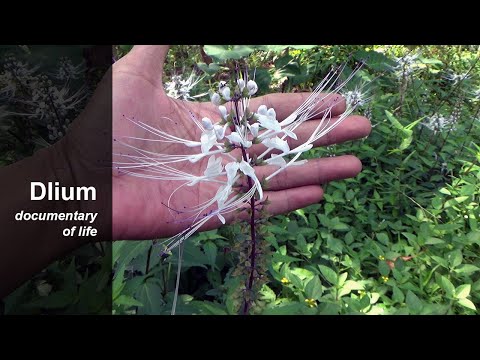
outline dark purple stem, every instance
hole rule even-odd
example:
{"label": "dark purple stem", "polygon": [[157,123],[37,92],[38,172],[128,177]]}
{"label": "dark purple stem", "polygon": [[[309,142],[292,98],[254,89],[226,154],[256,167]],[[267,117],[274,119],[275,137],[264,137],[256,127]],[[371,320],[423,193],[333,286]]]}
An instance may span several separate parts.
{"label": "dark purple stem", "polygon": [[[251,211],[250,222],[251,246],[250,261],[250,273],[246,281],[246,287],[245,291],[248,293],[251,293],[255,276],[256,258],[256,242],[255,219],[255,195],[250,200],[250,207]],[[249,296],[247,300],[246,298],[243,305],[242,315],[248,315],[250,304]],[[247,161],[246,150],[242,145],[242,154],[245,161]],[[253,183],[251,178],[247,177],[249,189],[253,188]]]}

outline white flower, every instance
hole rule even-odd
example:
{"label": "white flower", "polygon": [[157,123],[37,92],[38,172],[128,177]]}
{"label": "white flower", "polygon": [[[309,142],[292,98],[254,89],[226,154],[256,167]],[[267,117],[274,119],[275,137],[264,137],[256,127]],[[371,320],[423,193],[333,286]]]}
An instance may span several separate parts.
{"label": "white flower", "polygon": [[245,81],[242,79],[238,79],[237,82],[237,84],[239,88],[240,92],[242,92],[245,87]]}
{"label": "white flower", "polygon": [[211,156],[208,161],[207,167],[204,172],[204,176],[207,177],[214,177],[220,175],[223,169],[222,166],[222,158],[220,157],[216,158],[215,156]]}
{"label": "white flower", "polygon": [[227,83],[224,81],[220,81],[219,84],[219,91],[220,91],[225,87]]}
{"label": "white flower", "polygon": [[237,162],[229,162],[225,167],[225,168],[227,175],[227,181],[229,185],[233,185],[237,172],[239,168],[239,163]]}
{"label": "white flower", "polygon": [[243,145],[243,147],[248,148],[252,146],[252,142],[244,139],[242,137],[238,132],[233,132],[229,135],[225,137],[231,141],[229,142],[235,143],[241,145]]}
{"label": "white flower", "polygon": [[257,123],[253,123],[255,124],[249,125],[249,128],[252,135],[254,138],[258,136],[259,130],[259,124]]}
{"label": "white flower", "polygon": [[218,107],[219,110],[223,120],[225,120],[227,117],[227,110],[225,106],[222,105]]}
{"label": "white flower", "polygon": [[267,116],[276,120],[276,113],[274,109],[273,108],[269,108],[271,109],[268,109],[267,114]]}
{"label": "white flower", "polygon": [[261,115],[265,115],[266,116],[268,112],[266,105],[260,105],[257,111],[257,114]]}
{"label": "white flower", "polygon": [[211,96],[211,101],[214,105],[219,106],[221,102],[221,99],[219,94],[217,93],[213,93]]}
{"label": "white flower", "polygon": [[266,146],[268,148],[272,148],[280,150],[284,154],[286,154],[290,152],[290,148],[287,141],[281,139],[277,137],[273,137],[275,138],[268,138],[262,141],[262,144]]}
{"label": "white flower", "polygon": [[223,139],[225,135],[226,127],[227,129],[227,124],[226,124],[223,126],[216,124],[215,123],[214,128],[216,136],[219,141]]}
{"label": "white flower", "polygon": [[222,95],[222,96],[226,101],[230,101],[231,99],[231,92],[229,87],[228,86],[224,86],[220,91]]}
{"label": "white flower", "polygon": [[257,190],[259,194],[260,200],[262,200],[263,196],[263,191],[260,182],[256,176],[254,168],[249,165],[246,161],[242,160],[242,161],[239,165],[239,169],[246,175],[250,177],[255,182],[257,186]]}
{"label": "white flower", "polygon": [[211,130],[213,129],[213,125],[211,120],[209,118],[205,117],[202,120],[202,124],[205,129],[205,130],[209,131],[207,130]]}
{"label": "white flower", "polygon": [[201,136],[201,150],[203,154],[208,153],[213,146],[217,143],[217,137],[215,131],[205,131]]}
{"label": "white flower", "polygon": [[261,126],[269,130],[271,130],[277,133],[282,131],[281,127],[278,121],[275,119],[267,115],[258,115],[258,121]]}
{"label": "white flower", "polygon": [[258,91],[258,86],[255,81],[251,80],[250,79],[247,83],[248,95],[252,96],[253,95]]}

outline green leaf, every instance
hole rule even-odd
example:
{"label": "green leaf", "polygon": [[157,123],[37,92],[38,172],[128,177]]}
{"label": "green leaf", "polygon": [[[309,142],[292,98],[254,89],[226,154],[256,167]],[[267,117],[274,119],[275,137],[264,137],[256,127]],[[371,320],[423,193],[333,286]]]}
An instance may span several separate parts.
{"label": "green leaf", "polygon": [[447,258],[452,268],[455,268],[461,264],[463,260],[463,256],[461,250],[455,250],[451,252],[450,251],[447,255]]}
{"label": "green leaf", "polygon": [[305,288],[305,293],[308,299],[309,298],[314,299],[319,301],[323,293],[323,288],[319,277],[315,276],[308,282]]}
{"label": "green leaf", "polygon": [[251,54],[254,50],[253,46],[243,45],[237,45],[233,46],[225,45],[205,45],[204,48],[205,53],[216,60],[223,61],[233,59],[240,59]]}
{"label": "green leaf", "polygon": [[272,261],[275,262],[289,263],[297,261],[302,261],[302,259],[280,254],[276,252],[277,253],[274,253],[272,257]]}
{"label": "green leaf", "polygon": [[405,301],[405,297],[403,293],[397,286],[393,286],[393,290],[392,299],[397,302],[399,303],[403,303]]}
{"label": "green leaf", "polygon": [[389,275],[390,271],[391,270],[386,261],[380,261],[378,267],[378,269],[381,275],[384,276],[385,276]]}
{"label": "green leaf", "polygon": [[205,244],[204,244],[203,248],[204,252],[207,257],[209,264],[212,268],[218,268],[216,267],[217,247],[213,242],[210,241]]}
{"label": "green leaf", "polygon": [[319,269],[322,274],[327,281],[333,285],[336,285],[338,280],[338,277],[336,272],[332,269],[324,265],[319,265]]}
{"label": "green leaf", "polygon": [[464,284],[462,285],[461,285],[455,290],[456,296],[459,299],[465,298],[468,296],[469,296],[471,289],[471,285],[469,284]]}
{"label": "green leaf", "polygon": [[343,285],[340,290],[338,294],[338,298],[342,298],[341,297],[349,294],[354,290],[363,290],[364,288],[364,286],[360,283],[356,281],[352,280],[347,280]]}
{"label": "green leaf", "polygon": [[470,264],[462,264],[454,269],[455,272],[459,274],[462,274],[469,275],[480,270],[480,268],[474,265]]}
{"label": "green leaf", "polygon": [[464,298],[462,298],[457,301],[460,305],[472,310],[476,311],[476,308],[474,304],[471,300]]}
{"label": "green leaf", "polygon": [[376,236],[377,240],[383,244],[386,245],[389,243],[389,238],[387,234],[384,232],[380,232],[382,233],[377,233]]}
{"label": "green leaf", "polygon": [[425,245],[430,245],[443,244],[446,242],[440,238],[430,237],[425,241]]}
{"label": "green leaf", "polygon": [[406,303],[408,307],[413,313],[417,314],[421,311],[423,307],[423,303],[422,302],[412,291],[408,290],[406,298]]}
{"label": "green leaf", "polygon": [[74,303],[76,296],[77,295],[73,292],[65,290],[60,291],[49,294],[47,297],[43,297],[25,305],[28,308],[34,308],[55,309],[64,308]]}
{"label": "green leaf", "polygon": [[200,314],[209,315],[228,315],[228,314],[224,306],[221,305],[216,303],[205,301],[196,301],[192,304],[202,313]]}
{"label": "green leaf", "polygon": [[451,299],[454,298],[455,294],[455,288],[454,286],[449,279],[442,275],[439,275],[439,280],[440,280],[438,284],[444,290],[447,297]]}
{"label": "green leaf", "polygon": [[[128,265],[131,261],[139,255],[145,252],[149,249],[152,244],[151,241],[119,241],[114,243],[114,259],[117,258],[118,266]],[[117,250],[115,251],[116,246]]]}
{"label": "green leaf", "polygon": [[127,307],[136,306],[143,306],[143,304],[137,300],[132,297],[125,295],[120,295],[119,297],[114,300],[114,304],[118,305],[129,306]]}
{"label": "green leaf", "polygon": [[163,301],[161,289],[160,285],[153,279],[147,279],[146,283],[143,283],[138,292],[137,299],[144,305],[138,311],[139,314],[158,315],[162,314],[164,310],[164,306],[165,302]]}
{"label": "green leaf", "polygon": [[294,315],[299,314],[301,313],[301,309],[304,308],[304,305],[300,303],[296,302],[297,303],[292,303],[281,306],[274,307],[270,308],[266,308],[263,312],[262,315]]}
{"label": "green leaf", "polygon": [[114,277],[112,284],[112,299],[114,300],[119,296],[125,285],[124,280],[125,264],[123,264],[123,265],[116,269]]}

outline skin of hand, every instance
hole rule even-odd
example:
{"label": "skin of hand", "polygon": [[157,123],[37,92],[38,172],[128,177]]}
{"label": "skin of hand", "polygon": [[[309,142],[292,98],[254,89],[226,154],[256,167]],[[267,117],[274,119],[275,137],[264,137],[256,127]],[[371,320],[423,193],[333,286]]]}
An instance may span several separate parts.
{"label": "skin of hand", "polygon": [[[189,117],[188,108],[200,119],[204,116],[218,120],[218,109],[210,103],[189,103],[172,99],[165,95],[162,80],[163,63],[169,46],[135,46],[130,53],[115,63],[100,83],[85,109],[72,124],[67,135],[55,144],[37,152],[31,157],[0,169],[0,196],[2,203],[0,214],[4,235],[0,242],[0,299],[50,263],[88,242],[127,239],[148,239],[172,236],[188,227],[190,223],[175,221],[172,211],[162,204],[178,186],[177,182],[152,180],[114,173],[112,179],[111,146],[111,134],[107,129],[113,124],[113,134],[117,139],[123,136],[148,137],[145,131],[123,117],[132,117],[186,139],[198,140],[200,134]],[[272,215],[286,212],[319,202],[324,194],[320,184],[357,175],[361,168],[361,162],[353,156],[339,156],[334,158],[309,160],[307,164],[289,168],[270,181],[264,194],[269,200],[266,210]],[[100,212],[94,225],[98,230],[98,237],[62,237],[63,228],[81,225],[77,222],[15,222],[14,213],[22,209],[32,212]],[[98,201],[30,201],[30,181],[60,181],[62,186],[96,186]],[[351,115],[343,123],[313,145],[320,146],[366,137],[372,128],[367,118]],[[250,109],[255,110],[262,104],[275,108],[279,121],[285,118],[300,105],[310,94],[273,94],[252,99]],[[216,193],[218,185],[201,182],[198,186],[184,187],[176,192],[173,206],[179,209],[194,206],[210,198]],[[165,144],[149,142],[149,151],[180,154],[193,150],[177,144],[168,149]],[[299,141],[308,137],[319,121],[314,119],[302,125],[297,132]],[[183,164],[185,171],[200,174],[207,164],[201,162],[194,164]],[[345,103],[339,95],[331,95],[338,98],[332,113],[337,116],[345,110]],[[255,171],[261,179],[273,172],[277,167],[263,166]],[[216,218],[209,221],[201,230],[217,228],[221,223]],[[114,141],[113,152],[123,151]],[[235,220],[232,212],[226,217],[227,222]],[[251,151],[261,151],[255,145]]]}
{"label": "skin of hand", "polygon": [[[113,137],[118,140],[113,143],[114,160],[123,161],[114,154],[129,152],[117,141],[121,140],[149,151],[173,154],[188,154],[197,151],[180,144],[166,144],[161,142],[126,140],[125,136],[154,139],[150,133],[125,118],[135,119],[181,138],[197,141],[200,137],[200,131],[190,118],[189,109],[199,120],[206,116],[215,121],[219,118],[217,107],[210,102],[195,103],[172,99],[165,94],[162,81],[163,65],[169,46],[135,46],[128,54],[113,65]],[[113,171],[113,239],[142,239],[170,237],[188,227],[190,222],[177,220],[187,217],[173,211],[164,205],[181,183],[174,181],[162,181],[131,176]],[[280,214],[320,202],[323,196],[322,183],[356,176],[361,170],[362,164],[355,156],[347,156],[309,160],[306,164],[288,168],[268,182],[268,187],[264,193],[269,201],[265,211],[272,215]],[[347,117],[338,127],[316,142],[313,146],[323,146],[361,138],[369,135],[371,128],[369,120],[356,115]],[[287,117],[308,97],[309,93],[273,94],[251,99],[250,108],[254,112],[261,104],[275,108],[279,122]],[[217,191],[219,184],[202,182],[192,187],[184,186],[176,191],[171,204],[173,209],[185,209],[202,203],[212,198]],[[302,125],[297,131],[298,141],[289,142],[291,147],[307,139],[318,123],[319,119],[312,119]],[[185,162],[175,168],[194,174],[201,174],[206,166],[206,159],[195,163]],[[332,116],[339,116],[345,109],[345,101],[340,95],[332,94],[331,99],[336,102]],[[276,166],[262,166],[255,171],[261,180],[276,170]],[[207,230],[219,227],[222,223],[215,217],[207,222],[200,230]],[[254,145],[250,151],[259,154],[265,149]],[[228,223],[234,220],[234,213],[224,215]]]}

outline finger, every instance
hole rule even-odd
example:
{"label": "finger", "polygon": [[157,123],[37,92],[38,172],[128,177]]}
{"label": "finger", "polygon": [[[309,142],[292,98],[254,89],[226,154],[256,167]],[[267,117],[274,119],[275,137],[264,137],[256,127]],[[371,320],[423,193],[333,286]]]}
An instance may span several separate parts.
{"label": "finger", "polygon": [[[287,94],[283,93],[274,93],[255,98],[250,101],[249,107],[252,111],[256,111],[260,105],[265,105],[269,108],[274,108],[278,119],[283,120],[296,110],[312,93],[291,93]],[[346,103],[344,98],[338,94],[330,94],[320,93],[317,99],[322,99],[316,106],[316,111],[321,111],[333,106],[332,111],[332,116],[337,116],[343,113],[346,108]]]}
{"label": "finger", "polygon": [[115,66],[121,64],[130,71],[134,71],[138,75],[142,76],[147,80],[156,85],[162,84],[163,67],[165,59],[169,49],[169,45],[136,45],[130,52],[116,63]]}
{"label": "finger", "polygon": [[[371,131],[371,124],[369,120],[362,116],[354,115],[348,117],[339,125],[331,131],[313,143],[314,147],[331,145],[362,138],[368,136]],[[293,149],[307,141],[320,122],[320,120],[313,120],[303,123],[295,132],[297,135],[297,140],[288,137],[286,139],[291,149]],[[258,155],[262,154],[265,150],[265,146],[261,144],[257,144],[252,146],[249,150],[250,153]],[[279,153],[280,152],[272,149],[271,154]],[[330,121],[334,122],[338,118],[334,118]]]}
{"label": "finger", "polygon": [[[331,181],[354,177],[362,170],[362,164],[360,160],[354,156],[349,155],[333,157],[309,160],[305,165],[290,166],[268,181],[266,186],[266,190],[272,190],[276,191],[281,190],[312,185],[318,185],[327,183]],[[276,166],[265,165],[256,167],[255,171],[259,179],[264,179],[279,168]]]}
{"label": "finger", "polygon": [[269,203],[266,207],[266,210],[269,215],[276,215],[286,213],[298,209],[303,208],[321,201],[323,197],[323,189],[318,185],[310,185],[301,187],[288,189],[279,191],[269,191],[265,192],[265,196],[269,199]]}

